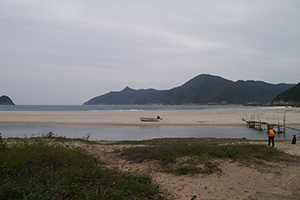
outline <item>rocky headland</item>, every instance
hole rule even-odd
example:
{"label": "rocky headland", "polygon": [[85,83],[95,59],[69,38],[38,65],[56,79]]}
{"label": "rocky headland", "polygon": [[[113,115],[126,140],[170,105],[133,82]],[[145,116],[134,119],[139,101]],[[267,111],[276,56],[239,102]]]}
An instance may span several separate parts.
{"label": "rocky headland", "polygon": [[15,105],[11,98],[7,96],[3,95],[4,96],[0,96],[0,105]]}

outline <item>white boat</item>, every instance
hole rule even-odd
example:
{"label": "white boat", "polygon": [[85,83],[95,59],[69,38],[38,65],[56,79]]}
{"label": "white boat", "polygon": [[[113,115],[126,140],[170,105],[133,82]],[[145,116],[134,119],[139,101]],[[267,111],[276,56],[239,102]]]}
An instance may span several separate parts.
{"label": "white boat", "polygon": [[163,119],[159,116],[155,117],[157,118],[142,117],[140,117],[140,120],[143,121],[152,122],[156,122],[160,120],[161,120]]}

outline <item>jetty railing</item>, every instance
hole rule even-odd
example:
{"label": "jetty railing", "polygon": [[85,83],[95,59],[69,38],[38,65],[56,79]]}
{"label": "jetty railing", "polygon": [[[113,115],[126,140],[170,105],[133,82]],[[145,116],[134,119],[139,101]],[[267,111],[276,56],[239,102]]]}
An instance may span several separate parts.
{"label": "jetty railing", "polygon": [[255,120],[255,116],[251,115],[251,119],[245,119],[243,116],[242,121],[246,122],[248,127],[251,128],[256,128],[260,130],[263,130],[262,127],[263,126],[265,125],[267,127],[267,131],[268,130],[270,126],[275,127],[277,127],[278,133],[282,133],[285,134],[286,130],[286,129],[290,129],[295,131],[299,131],[299,136],[300,134],[300,129],[288,126],[286,126],[285,121],[285,113],[284,115],[283,124],[280,124],[279,121],[276,125],[276,123],[271,123],[264,121],[259,120]]}

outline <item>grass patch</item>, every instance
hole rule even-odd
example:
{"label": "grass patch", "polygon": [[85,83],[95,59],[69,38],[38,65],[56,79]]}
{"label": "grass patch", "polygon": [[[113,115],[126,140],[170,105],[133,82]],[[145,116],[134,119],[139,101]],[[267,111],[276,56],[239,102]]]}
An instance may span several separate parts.
{"label": "grass patch", "polygon": [[228,159],[251,165],[255,164],[260,165],[264,165],[264,161],[271,162],[273,161],[278,162],[296,163],[300,157],[290,155],[276,149],[263,145],[252,144],[248,141],[244,139],[240,140],[230,139],[194,138],[170,138],[168,139],[158,139],[147,141],[138,142],[138,144],[145,144],[145,146],[129,148],[122,150],[122,156],[129,160],[136,162],[142,162],[145,160],[156,160],[161,166],[162,171],[181,175],[182,174],[194,174],[198,173],[209,174],[217,172],[220,174],[221,170],[218,166],[217,159]]}
{"label": "grass patch", "polygon": [[152,177],[148,174],[123,172],[117,168],[113,169],[109,169],[104,166],[102,161],[82,148],[64,144],[55,139],[35,138],[16,139],[10,140],[8,145],[3,141],[0,133],[0,199],[145,199],[148,195],[156,197],[158,200],[163,198],[159,195],[158,186],[152,181]]}

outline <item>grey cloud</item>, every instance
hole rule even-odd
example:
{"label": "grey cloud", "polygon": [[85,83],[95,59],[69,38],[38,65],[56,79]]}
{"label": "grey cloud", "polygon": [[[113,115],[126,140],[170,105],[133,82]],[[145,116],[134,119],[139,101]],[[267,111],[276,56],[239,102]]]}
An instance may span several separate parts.
{"label": "grey cloud", "polygon": [[0,4],[0,59],[1,81],[12,83],[8,85],[0,84],[0,91],[12,97],[17,104],[80,104],[92,97],[114,90],[121,90],[127,85],[136,89],[143,88],[170,89],[201,73],[209,73],[233,80],[261,80],[274,83],[286,82],[291,83],[298,83],[300,71],[298,53],[300,49],[299,28],[298,21],[300,17],[298,1],[288,0],[240,1],[236,0],[222,1],[200,1],[196,0],[180,1],[139,1],[135,0],[113,1],[71,1],[67,0],[59,1],[34,1],[2,0]]}

